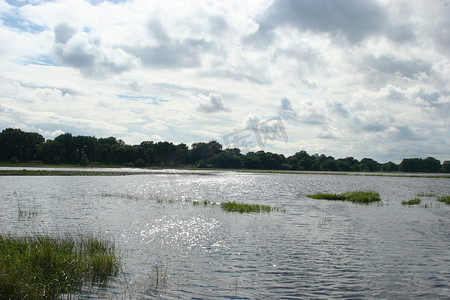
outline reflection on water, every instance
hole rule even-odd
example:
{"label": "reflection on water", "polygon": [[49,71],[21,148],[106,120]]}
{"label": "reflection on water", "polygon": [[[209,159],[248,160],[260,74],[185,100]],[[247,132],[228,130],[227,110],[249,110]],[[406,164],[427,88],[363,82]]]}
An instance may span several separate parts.
{"label": "reflection on water", "polygon": [[[448,296],[450,288],[450,258],[448,251],[450,244],[450,208],[431,197],[422,199],[428,206],[405,207],[400,204],[402,200],[409,200],[419,193],[433,192],[439,195],[450,195],[450,183],[449,179],[375,177],[298,174],[245,174],[229,172],[209,172],[210,176],[168,173],[110,177],[0,177],[0,229],[2,233],[26,234],[44,232],[94,232],[115,241],[124,262],[123,273],[113,280],[111,288],[100,292],[107,298],[208,298],[212,297],[265,298],[443,298]],[[306,197],[309,193],[324,192],[338,193],[357,189],[371,189],[380,193],[383,204],[360,205],[344,202],[314,200]],[[239,214],[223,212],[218,205],[193,205],[193,200],[218,202],[233,201],[263,204],[285,208],[286,212],[273,212],[269,214]]]}

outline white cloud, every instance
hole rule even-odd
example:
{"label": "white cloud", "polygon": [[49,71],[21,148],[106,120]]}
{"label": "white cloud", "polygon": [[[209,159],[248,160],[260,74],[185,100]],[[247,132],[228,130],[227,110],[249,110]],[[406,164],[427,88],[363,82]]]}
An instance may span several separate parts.
{"label": "white cloud", "polygon": [[101,136],[116,136],[132,143],[138,143],[140,139],[160,138],[171,141],[188,143],[218,139],[233,132],[278,116],[282,118],[289,141],[281,139],[266,143],[265,150],[280,152],[289,155],[303,149],[335,156],[371,157],[378,160],[400,160],[404,155],[420,157],[426,155],[448,160],[450,101],[449,8],[444,2],[414,1],[326,1],[318,2],[302,0],[209,1],[197,0],[192,2],[131,0],[122,2],[65,0],[61,1],[38,1],[14,6],[0,0],[0,124],[3,128],[18,127],[44,133],[50,137],[56,132]]}
{"label": "white cloud", "polygon": [[222,97],[220,94],[212,93],[208,95],[208,97],[201,94],[197,97],[200,99],[200,103],[197,109],[201,112],[207,113],[211,113],[223,111],[229,111],[229,109],[224,106]]}

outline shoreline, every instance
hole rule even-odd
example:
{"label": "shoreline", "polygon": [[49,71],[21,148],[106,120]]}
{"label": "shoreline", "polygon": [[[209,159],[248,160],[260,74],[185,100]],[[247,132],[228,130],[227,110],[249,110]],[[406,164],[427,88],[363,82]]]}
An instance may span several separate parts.
{"label": "shoreline", "polygon": [[[450,178],[450,174],[446,173],[439,174],[437,173],[416,173],[386,172],[378,172],[370,173],[366,172],[318,171],[280,170],[235,169],[201,168],[187,167],[165,168],[161,167],[147,168],[131,168],[122,166],[108,165],[102,165],[98,164],[89,166],[71,165],[51,165],[40,163],[32,163],[18,164],[0,163],[0,172],[0,176],[117,176],[140,175],[158,174],[205,175],[210,174],[215,171],[260,174],[286,174],[309,175],[331,175],[354,176],[369,176],[392,177],[406,177],[429,178]],[[166,170],[172,170],[172,172],[162,172]]]}

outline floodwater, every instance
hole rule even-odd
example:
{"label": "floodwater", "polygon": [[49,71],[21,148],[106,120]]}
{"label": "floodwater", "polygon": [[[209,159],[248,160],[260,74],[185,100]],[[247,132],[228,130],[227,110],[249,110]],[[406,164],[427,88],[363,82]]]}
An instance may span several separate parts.
{"label": "floodwater", "polygon": [[[445,178],[372,177],[365,176],[304,174],[265,174],[207,171],[195,174],[172,171],[165,171],[160,174],[117,176],[0,176],[0,232],[18,235],[46,233],[92,233],[114,242],[123,262],[122,272],[105,288],[89,288],[84,296],[111,299],[174,299],[199,298],[254,299],[323,298],[444,299],[450,295],[450,206],[436,201],[436,197],[422,197],[422,205],[406,207],[400,201],[415,198],[416,193],[434,193],[438,195],[450,195],[450,180]],[[322,192],[340,193],[352,190],[374,190],[380,193],[382,204],[360,205],[347,202],[308,199],[307,194]],[[235,201],[275,206],[286,210],[257,214],[244,214],[223,212],[219,205],[202,205],[205,200],[209,202]]]}

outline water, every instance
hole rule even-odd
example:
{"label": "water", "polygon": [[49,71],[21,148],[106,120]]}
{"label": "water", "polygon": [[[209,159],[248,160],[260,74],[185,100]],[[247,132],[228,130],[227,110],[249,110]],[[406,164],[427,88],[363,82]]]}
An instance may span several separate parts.
{"label": "water", "polygon": [[[421,206],[405,207],[400,204],[402,200],[413,199],[417,193],[433,192],[439,195],[450,195],[450,179],[429,178],[377,177],[303,174],[259,174],[227,172],[204,172],[184,174],[166,171],[160,174],[119,176],[51,176],[0,177],[0,232],[21,235],[33,233],[93,233],[114,241],[125,265],[120,275],[112,280],[110,287],[87,291],[92,296],[109,299],[136,298],[146,299],[163,298],[236,298],[240,299],[287,298],[391,298],[399,299],[422,298],[444,299],[450,295],[450,233],[450,206],[436,201],[435,197],[423,197]],[[309,199],[305,195],[320,192],[343,192],[357,189],[370,189],[380,193],[384,205],[357,205],[352,203]],[[202,206],[204,200],[216,202],[231,201],[263,204],[284,208],[287,212],[273,212],[269,214],[243,214],[223,212],[218,205]],[[201,205],[192,205],[193,200],[198,200]]]}

